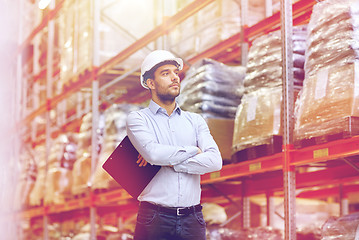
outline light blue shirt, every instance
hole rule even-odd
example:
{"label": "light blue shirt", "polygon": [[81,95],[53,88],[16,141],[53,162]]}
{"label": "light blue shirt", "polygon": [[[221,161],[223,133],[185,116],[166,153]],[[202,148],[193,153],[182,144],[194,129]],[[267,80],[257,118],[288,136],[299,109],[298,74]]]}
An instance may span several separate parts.
{"label": "light blue shirt", "polygon": [[[138,151],[149,164],[158,165],[163,166],[137,199],[140,201],[146,201],[168,207],[186,207],[195,205],[200,203],[201,188],[200,185],[200,175],[210,172],[219,171],[222,167],[222,159],[218,147],[210,133],[209,129],[205,121],[199,114],[183,111],[177,106],[169,117],[166,110],[151,100],[149,107],[129,114],[127,120],[127,134],[132,143]],[[197,146],[201,149],[203,153],[197,154]]]}

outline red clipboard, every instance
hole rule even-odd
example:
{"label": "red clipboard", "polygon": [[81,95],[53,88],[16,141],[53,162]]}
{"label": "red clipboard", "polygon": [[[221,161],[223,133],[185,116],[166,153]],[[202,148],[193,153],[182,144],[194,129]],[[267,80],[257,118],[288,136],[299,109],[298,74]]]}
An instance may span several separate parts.
{"label": "red clipboard", "polygon": [[157,173],[161,167],[159,166],[148,164],[144,167],[139,167],[136,162],[138,158],[139,153],[132,144],[127,135],[109,157],[102,166],[104,170],[130,194],[133,198],[137,199],[137,198],[152,179]]}

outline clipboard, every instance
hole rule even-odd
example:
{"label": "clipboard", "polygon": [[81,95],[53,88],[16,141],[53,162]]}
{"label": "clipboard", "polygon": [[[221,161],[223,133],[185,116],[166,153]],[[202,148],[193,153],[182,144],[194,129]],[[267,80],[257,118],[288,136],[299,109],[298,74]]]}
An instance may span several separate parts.
{"label": "clipboard", "polygon": [[132,144],[127,136],[126,136],[104,163],[102,166],[105,171],[130,194],[133,198],[137,199],[137,198],[152,179],[157,173],[160,170],[161,166],[154,165],[148,164],[144,167],[139,167],[136,162],[138,158],[139,153]]}

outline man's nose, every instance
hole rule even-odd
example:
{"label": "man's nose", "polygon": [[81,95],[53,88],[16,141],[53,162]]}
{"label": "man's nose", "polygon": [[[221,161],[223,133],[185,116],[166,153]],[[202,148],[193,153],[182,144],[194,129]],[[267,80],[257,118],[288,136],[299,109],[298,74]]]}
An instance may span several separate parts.
{"label": "man's nose", "polygon": [[179,77],[177,73],[173,72],[172,71],[171,77],[172,81],[179,81]]}

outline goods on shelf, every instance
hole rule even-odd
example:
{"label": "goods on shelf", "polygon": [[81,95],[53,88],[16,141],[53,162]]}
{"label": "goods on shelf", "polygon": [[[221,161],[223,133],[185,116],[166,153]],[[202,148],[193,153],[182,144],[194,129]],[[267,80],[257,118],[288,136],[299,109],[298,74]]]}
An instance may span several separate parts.
{"label": "goods on shelf", "polygon": [[[263,87],[276,87],[282,85],[282,55],[281,31],[275,31],[254,40],[248,54],[247,74],[244,80],[245,92],[251,92]],[[306,26],[298,26],[293,28],[293,72],[295,85],[302,85],[304,78],[304,68],[306,41]]]}
{"label": "goods on shelf", "polygon": [[103,144],[99,156],[99,160],[92,181],[94,189],[106,189],[111,188],[115,186],[119,186],[111,176],[107,172],[103,170],[102,166],[103,164],[127,134],[126,133],[126,120],[128,113],[132,111],[138,110],[141,108],[137,105],[123,104],[114,104],[104,112],[105,125],[105,129],[103,139]]}
{"label": "goods on shelf", "polygon": [[39,145],[35,147],[34,152],[34,156],[36,163],[37,168],[37,172],[35,184],[30,194],[30,203],[29,201],[30,206],[34,206],[41,205],[44,198],[45,181],[46,169],[46,153],[45,146],[41,145]]}
{"label": "goods on shelf", "polygon": [[322,230],[322,234],[321,239],[324,240],[344,240],[351,239],[355,240],[359,238],[359,213],[357,212],[358,213],[354,213],[340,217],[333,217],[329,218],[327,222],[323,225]]}
{"label": "goods on shelf", "polygon": [[240,103],[243,92],[243,81],[245,74],[245,68],[238,66],[229,66],[210,59],[204,59],[193,65],[186,73],[186,75],[181,84],[181,93],[178,99],[178,103],[183,110],[200,113],[204,117],[211,117],[234,118],[237,107]]}
{"label": "goods on shelf", "polygon": [[63,203],[70,198],[72,194],[71,190],[72,182],[72,171],[73,165],[76,160],[76,140],[72,134],[65,135],[61,135],[56,139],[54,141],[51,148],[49,157],[48,170],[46,178],[44,204],[59,204]]}
{"label": "goods on shelf", "polygon": [[308,33],[306,59],[305,67],[306,75],[309,76],[316,75],[318,71],[323,68],[331,68],[344,65],[349,63],[353,63],[358,57],[359,53],[358,30],[359,24],[358,20],[359,14],[359,3],[354,0],[328,0],[315,4],[308,27]]}
{"label": "goods on shelf", "polygon": [[205,118],[206,122],[213,137],[218,146],[223,160],[223,164],[225,164],[228,162],[225,160],[231,160],[232,150],[231,148],[232,144],[233,133],[234,125],[234,119],[224,118]]}
{"label": "goods on shelf", "polygon": [[[282,148],[281,109],[282,99],[282,48],[280,31],[275,31],[254,40],[248,56],[247,73],[244,81],[245,93],[237,110],[234,129],[232,148],[232,158],[235,161],[240,161],[252,159],[281,152]],[[293,28],[293,62],[294,82],[297,86],[294,92],[296,96],[304,78],[304,62],[306,30],[306,26],[298,26]]]}
{"label": "goods on shelf", "polygon": [[[280,136],[282,136],[281,121],[281,105],[282,87],[276,87],[274,88],[262,88],[244,95],[241,103],[238,108],[234,128],[232,150],[236,161],[246,160],[258,157],[261,157],[256,154],[270,155],[281,150],[282,140]],[[250,152],[245,150],[256,146],[264,146],[269,150],[261,149],[257,149],[263,151],[253,152],[250,156]]]}
{"label": "goods on shelf", "polygon": [[[90,186],[91,168],[91,159],[92,147],[91,143],[92,135],[92,113],[90,112],[83,116],[78,137],[78,145],[76,153],[76,157],[77,159],[74,164],[72,173],[73,175],[72,194],[75,195],[86,193]],[[103,115],[101,115],[99,119],[99,125],[97,128],[98,147],[97,145],[96,148],[97,152],[100,152],[101,148],[102,137],[104,125]]]}
{"label": "goods on shelf", "polygon": [[330,141],[331,138],[335,139],[348,137],[354,135],[359,134],[357,119],[359,115],[358,83],[359,33],[359,6],[358,2],[349,0],[343,1],[329,0],[318,3],[314,6],[312,16],[308,28],[308,48],[306,54],[305,72],[306,77],[301,95],[296,104],[296,120],[294,133],[295,145],[303,146],[312,144],[309,140],[315,143]]}

